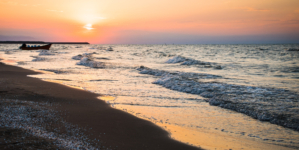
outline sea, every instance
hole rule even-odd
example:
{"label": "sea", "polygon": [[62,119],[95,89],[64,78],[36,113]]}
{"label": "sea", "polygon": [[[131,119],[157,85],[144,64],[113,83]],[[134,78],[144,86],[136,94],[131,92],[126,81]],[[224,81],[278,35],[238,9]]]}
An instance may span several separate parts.
{"label": "sea", "polygon": [[135,116],[152,122],[169,132],[172,138],[188,144],[208,149],[274,149],[271,147],[282,149],[299,149],[299,48],[299,44],[237,45],[116,45],[83,45],[55,44],[48,50],[35,50],[23,51],[18,49],[20,45],[16,44],[1,44],[0,49],[0,58],[3,63],[42,72],[42,74],[28,76],[100,94],[99,99],[103,100],[114,108],[122,110]]}

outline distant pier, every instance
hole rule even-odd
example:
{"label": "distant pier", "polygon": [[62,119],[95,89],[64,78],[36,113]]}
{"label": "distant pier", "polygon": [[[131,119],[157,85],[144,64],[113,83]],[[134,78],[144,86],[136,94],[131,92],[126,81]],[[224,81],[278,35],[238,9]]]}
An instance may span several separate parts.
{"label": "distant pier", "polygon": [[31,44],[89,44],[91,43],[85,42],[52,42],[36,41],[0,41],[0,44],[24,44],[22,43]]}

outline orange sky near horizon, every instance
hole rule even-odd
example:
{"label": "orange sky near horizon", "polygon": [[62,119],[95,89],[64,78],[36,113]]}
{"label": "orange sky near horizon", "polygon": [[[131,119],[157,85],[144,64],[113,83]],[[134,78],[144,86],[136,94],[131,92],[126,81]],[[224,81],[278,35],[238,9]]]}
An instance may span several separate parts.
{"label": "orange sky near horizon", "polygon": [[56,41],[85,41],[97,44],[123,43],[132,44],[138,43],[143,44],[150,40],[154,43],[156,38],[160,41],[165,39],[165,42],[171,42],[174,38],[178,41],[189,40],[185,37],[219,37],[242,36],[293,35],[299,33],[299,0],[293,0],[213,0],[209,1],[203,0],[152,0],[148,1],[132,0],[112,0],[108,1],[92,0],[85,1],[80,0],[0,0],[0,36],[12,37],[25,36],[29,36],[37,40]]}

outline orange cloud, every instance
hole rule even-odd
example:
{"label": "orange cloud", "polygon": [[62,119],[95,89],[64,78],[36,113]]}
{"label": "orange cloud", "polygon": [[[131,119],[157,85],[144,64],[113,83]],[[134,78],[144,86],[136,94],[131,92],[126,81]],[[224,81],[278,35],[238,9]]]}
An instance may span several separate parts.
{"label": "orange cloud", "polygon": [[264,12],[269,11],[271,10],[265,9],[258,9],[250,7],[246,8],[244,8],[245,10],[249,11],[253,11]]}
{"label": "orange cloud", "polygon": [[58,10],[53,10],[47,9],[47,11],[58,12],[62,12],[64,11]]}

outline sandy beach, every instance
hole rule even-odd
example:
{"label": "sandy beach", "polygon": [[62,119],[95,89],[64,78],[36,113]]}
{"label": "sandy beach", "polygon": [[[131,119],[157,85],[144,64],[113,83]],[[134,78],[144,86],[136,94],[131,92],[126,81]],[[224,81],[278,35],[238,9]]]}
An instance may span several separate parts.
{"label": "sandy beach", "polygon": [[46,1],[0,0],[0,27],[0,149],[126,149],[133,150],[162,149],[251,150],[287,150],[299,149],[299,0],[283,0],[269,1],[253,0],[249,1],[229,0],[207,1],[129,1],[115,0],[111,1],[57,0]]}
{"label": "sandy beach", "polygon": [[[22,105],[32,102],[31,104],[46,103],[45,108],[55,111],[67,124],[72,124],[74,128],[82,129],[83,134],[87,137],[86,141],[89,141],[89,144],[95,148],[108,149],[200,149],[171,139],[166,131],[165,131],[151,122],[143,120],[122,111],[112,108],[103,101],[96,99],[99,95],[78,89],[71,88],[63,85],[44,81],[26,76],[30,74],[39,74],[36,72],[13,66],[11,66],[0,63],[0,98],[2,102],[1,105],[5,105],[4,101],[12,100],[20,102],[25,101]],[[26,130],[24,130],[1,127],[1,138],[0,136],[1,149],[21,148],[24,149],[32,147],[41,149],[45,146],[51,149],[57,148],[55,141],[44,138],[38,138],[33,135],[31,136],[26,134]],[[51,128],[45,128],[54,131],[49,131],[51,133],[55,131],[59,134],[66,134],[67,130],[54,130],[54,128],[59,128],[64,124],[52,122]],[[27,135],[27,138],[22,138],[22,135]],[[18,148],[13,145],[18,143],[19,143]],[[27,144],[19,144],[23,142]]]}

